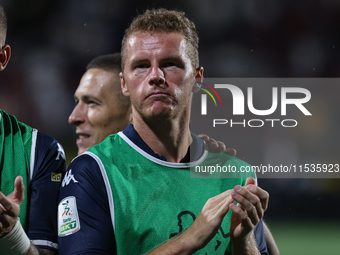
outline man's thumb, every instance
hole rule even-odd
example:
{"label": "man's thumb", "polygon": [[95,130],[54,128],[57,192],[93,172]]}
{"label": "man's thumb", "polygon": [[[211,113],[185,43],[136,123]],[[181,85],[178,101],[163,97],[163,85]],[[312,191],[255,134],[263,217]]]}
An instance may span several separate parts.
{"label": "man's thumb", "polygon": [[14,192],[13,197],[16,202],[17,202],[20,206],[23,201],[24,199],[24,191],[25,187],[23,183],[23,180],[21,176],[17,176],[14,182]]}

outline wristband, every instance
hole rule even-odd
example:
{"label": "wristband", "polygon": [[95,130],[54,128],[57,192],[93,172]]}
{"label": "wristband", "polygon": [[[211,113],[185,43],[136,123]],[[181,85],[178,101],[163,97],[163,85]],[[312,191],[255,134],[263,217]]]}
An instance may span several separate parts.
{"label": "wristband", "polygon": [[9,234],[2,238],[0,238],[0,244],[1,254],[16,255],[22,255],[27,253],[30,247],[30,241],[20,223],[20,220],[18,219],[14,227]]}

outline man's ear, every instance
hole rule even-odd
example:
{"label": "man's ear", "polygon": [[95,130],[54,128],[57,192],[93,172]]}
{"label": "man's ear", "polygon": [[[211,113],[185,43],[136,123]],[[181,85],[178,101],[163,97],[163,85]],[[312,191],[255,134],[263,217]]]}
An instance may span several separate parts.
{"label": "man's ear", "polygon": [[11,54],[11,49],[9,45],[5,45],[1,48],[0,53],[0,71],[4,70],[10,58]]}
{"label": "man's ear", "polygon": [[203,81],[203,74],[204,68],[202,67],[198,67],[196,70],[195,82],[193,87],[192,90],[193,93],[197,92],[201,86],[201,84]]}
{"label": "man's ear", "polygon": [[130,96],[130,94],[125,82],[123,73],[121,71],[119,75],[120,76],[121,86],[122,92],[124,96]]}

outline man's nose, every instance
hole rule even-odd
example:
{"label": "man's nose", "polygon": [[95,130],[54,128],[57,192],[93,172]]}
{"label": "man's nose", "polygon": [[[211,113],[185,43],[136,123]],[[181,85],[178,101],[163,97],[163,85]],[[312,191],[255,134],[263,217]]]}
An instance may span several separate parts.
{"label": "man's nose", "polygon": [[153,67],[150,76],[149,83],[150,85],[154,85],[158,86],[165,83],[165,79],[163,70],[161,68],[157,67]]}
{"label": "man's nose", "polygon": [[80,104],[81,103],[78,103],[73,110],[68,119],[68,121],[70,124],[78,126],[79,125],[85,121],[84,116],[84,112]]}

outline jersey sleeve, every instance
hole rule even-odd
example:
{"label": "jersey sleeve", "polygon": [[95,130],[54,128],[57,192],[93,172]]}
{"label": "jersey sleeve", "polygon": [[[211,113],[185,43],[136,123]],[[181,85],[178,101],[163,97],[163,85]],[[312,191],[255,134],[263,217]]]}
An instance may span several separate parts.
{"label": "jersey sleeve", "polygon": [[[263,220],[261,219],[259,223],[255,226],[254,231],[255,239],[257,243],[261,255],[269,255],[269,253],[267,249],[266,241],[265,240],[263,224]],[[255,180],[255,183],[258,187],[258,181],[255,171],[253,176]]]}
{"label": "jersey sleeve", "polygon": [[58,235],[59,253],[64,255],[73,254],[116,254],[114,232],[106,190],[103,178],[97,162],[90,156],[86,154],[82,154],[73,160],[68,169],[63,181],[59,196],[58,215]]}
{"label": "jersey sleeve", "polygon": [[262,255],[269,255],[267,248],[267,247],[265,239],[263,225],[263,221],[261,220],[255,227],[254,231],[255,239],[257,243],[259,250],[261,254]]}
{"label": "jersey sleeve", "polygon": [[32,243],[39,247],[52,250],[56,250],[58,248],[57,244],[56,221],[57,217],[56,214],[58,197],[62,176],[65,172],[66,168],[65,163],[65,155],[62,147],[53,137],[38,132],[35,147],[35,156],[33,174],[28,190],[28,199],[29,203],[28,218],[27,234]]}

